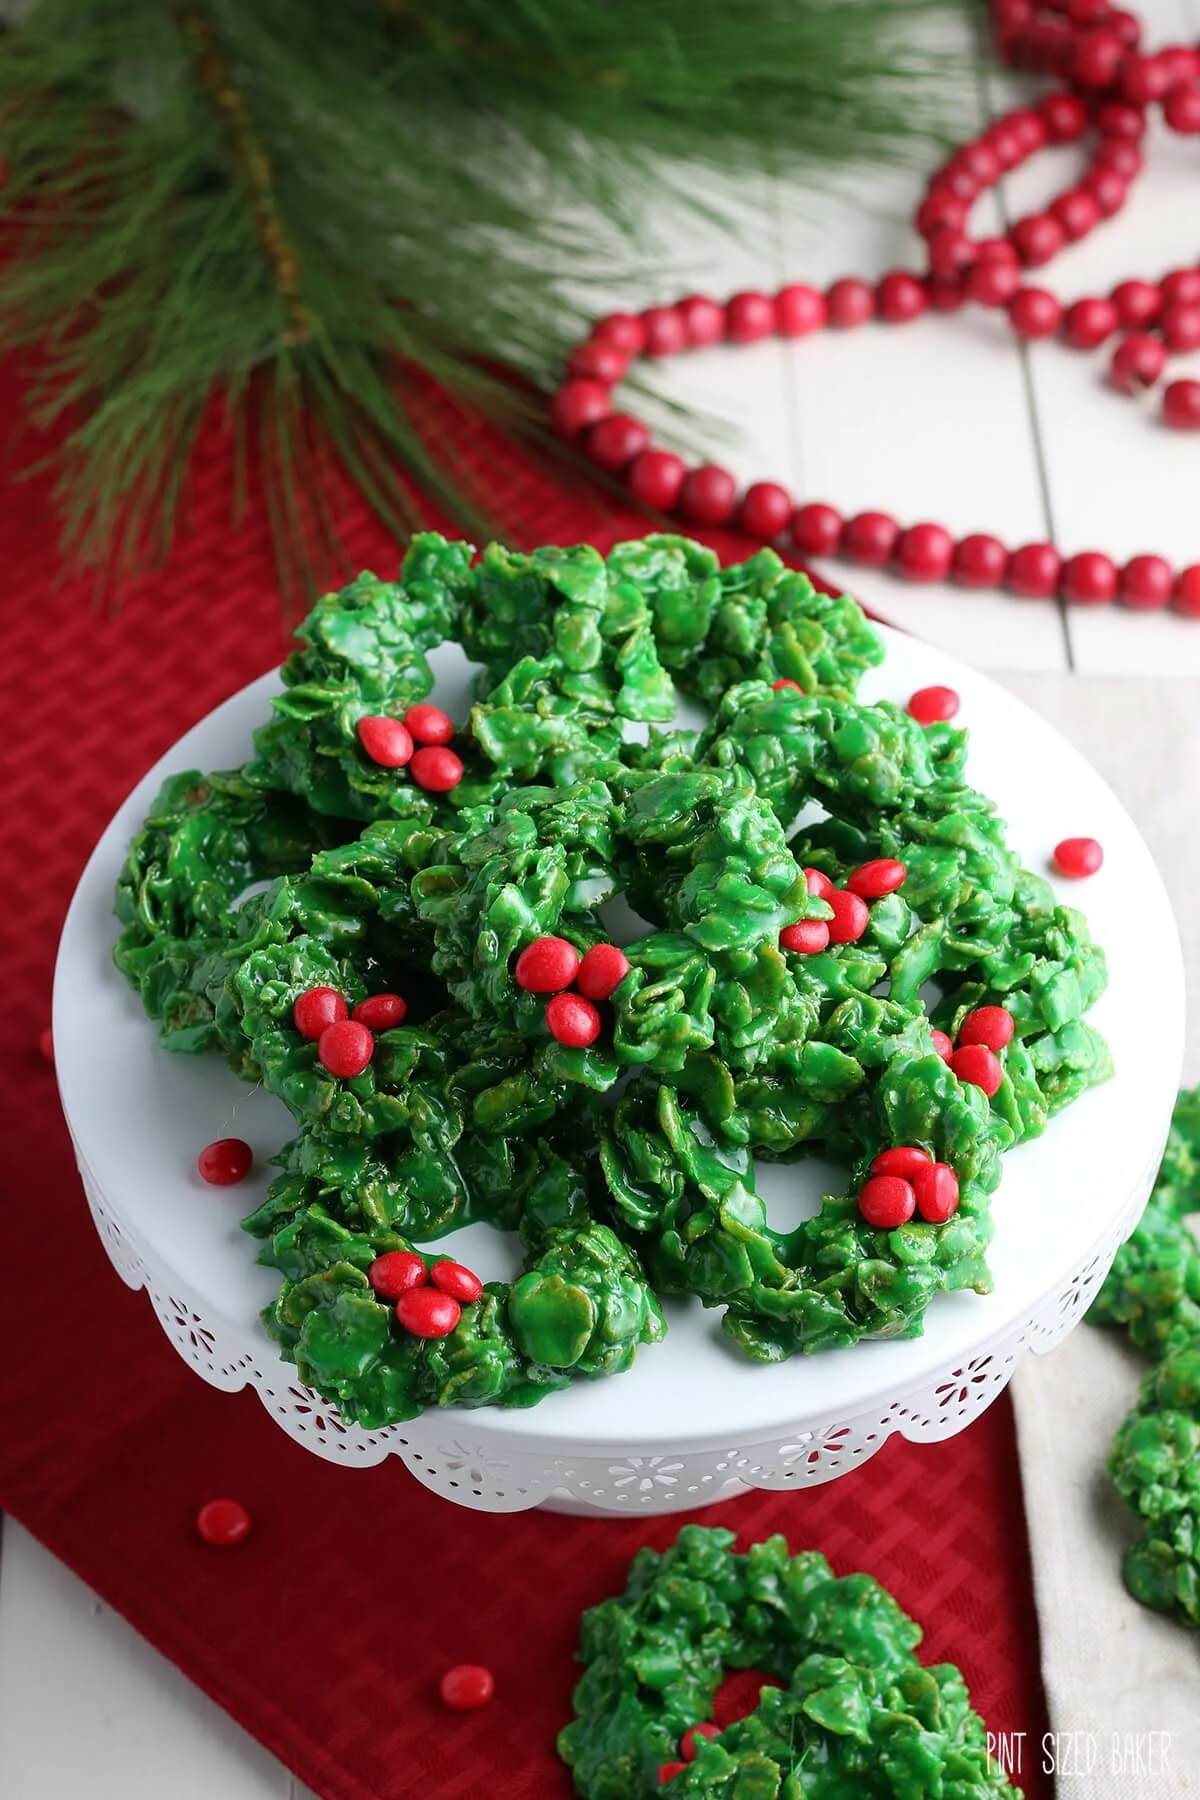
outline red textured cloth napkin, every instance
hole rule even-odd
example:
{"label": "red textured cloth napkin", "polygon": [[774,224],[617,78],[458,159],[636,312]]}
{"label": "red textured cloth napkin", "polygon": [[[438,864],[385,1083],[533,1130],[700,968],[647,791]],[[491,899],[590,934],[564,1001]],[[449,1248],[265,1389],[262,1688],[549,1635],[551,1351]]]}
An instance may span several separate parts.
{"label": "red textured cloth napkin", "polygon": [[[669,1542],[681,1521],[469,1514],[422,1490],[397,1463],[351,1472],[310,1457],[275,1427],[250,1391],[231,1397],[209,1389],[173,1354],[143,1297],[128,1293],[107,1264],[89,1220],[39,1035],[48,1022],[54,949],[70,893],[95,839],[128,789],[185,728],[280,657],[284,644],[268,536],[259,520],[231,532],[220,445],[202,451],[185,534],[168,568],[127,593],[117,617],[97,612],[83,583],[58,581],[56,531],[43,485],[0,483],[0,542],[6,587],[0,615],[0,791],[6,799],[0,858],[6,1255],[0,1424],[0,1503],[321,1795],[343,1800],[551,1800],[572,1790],[554,1752],[555,1732],[568,1717],[580,1610],[620,1587],[635,1547]],[[744,1541],[782,1530],[794,1548],[820,1547],[840,1571],[868,1569],[926,1626],[926,1656],[958,1662],[991,1729],[1040,1736],[1045,1726],[1026,1535],[1011,1415],[1004,1398],[968,1431],[943,1446],[892,1442],[852,1476],[805,1494],[756,1494],[694,1516],[733,1527]],[[590,493],[554,484],[522,457],[477,430],[460,441],[515,542],[613,540],[646,524]],[[240,1497],[255,1517],[254,1536],[233,1552],[206,1550],[192,1530],[197,1507],[216,1494]],[[437,1702],[437,1676],[455,1661],[483,1661],[496,1673],[497,1698],[481,1713],[450,1715]],[[367,515],[346,499],[340,519],[357,565],[393,572],[397,552]],[[0,414],[12,416],[15,377],[0,368]],[[1050,1790],[1033,1774],[1025,1792],[1035,1800]]]}

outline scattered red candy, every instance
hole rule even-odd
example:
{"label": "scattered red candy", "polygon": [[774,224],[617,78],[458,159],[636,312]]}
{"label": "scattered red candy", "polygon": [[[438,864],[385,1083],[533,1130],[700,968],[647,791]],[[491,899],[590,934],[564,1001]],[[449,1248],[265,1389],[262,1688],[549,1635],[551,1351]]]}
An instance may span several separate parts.
{"label": "scattered red candy", "polygon": [[836,890],[832,880],[820,870],[810,866],[805,866],[804,871],[806,883],[809,893],[827,901]]}
{"label": "scattered red candy", "polygon": [[869,910],[864,900],[858,895],[844,890],[834,889],[825,899],[833,910],[833,918],[828,924],[830,943],[843,944],[857,941],[867,929],[870,917]]}
{"label": "scattered red candy", "polygon": [[395,1304],[395,1316],[401,1327],[412,1335],[426,1339],[440,1339],[453,1332],[461,1316],[461,1308],[456,1298],[433,1287],[421,1285],[410,1289],[400,1295]]}
{"label": "scattered red candy", "polygon": [[230,1499],[215,1499],[204,1504],[197,1513],[195,1522],[196,1530],[203,1541],[212,1547],[231,1548],[243,1542],[252,1530],[252,1519],[248,1511],[240,1502]]}
{"label": "scattered red candy", "polygon": [[943,1031],[934,1027],[931,1031],[931,1037],[934,1049],[944,1062],[949,1063],[954,1052],[954,1048],[951,1038]]}
{"label": "scattered red candy", "polygon": [[1013,1038],[1015,1026],[1013,1016],[1006,1008],[996,1005],[987,1005],[976,1008],[966,1015],[958,1029],[958,1046],[982,1045],[994,1051],[1004,1048]]}
{"label": "scattered red candy", "polygon": [[448,714],[441,709],[429,703],[419,703],[410,707],[404,716],[403,722],[417,745],[442,746],[449,744],[454,735],[454,723]]}
{"label": "scattered red candy", "polygon": [[351,1016],[353,1020],[365,1026],[373,1032],[385,1032],[399,1026],[407,1014],[407,1003],[399,994],[383,993],[367,997],[353,1008]]}
{"label": "scattered red candy", "polygon": [[668,1783],[678,1774],[685,1771],[688,1765],[683,1761],[672,1761],[661,1764],[658,1771],[658,1782],[660,1786]]}
{"label": "scattered red candy", "polygon": [[859,1195],[859,1208],[866,1221],[875,1228],[889,1230],[899,1227],[913,1217],[916,1205],[913,1187],[908,1180],[893,1175],[875,1175],[864,1183]]}
{"label": "scattered red candy", "polygon": [[904,862],[889,858],[879,858],[867,862],[855,869],[847,878],[845,885],[850,892],[869,900],[877,899],[892,893],[902,886],[908,874]]}
{"label": "scattered red candy", "polygon": [[807,918],[782,929],[779,939],[780,947],[795,954],[816,954],[826,950],[830,941],[830,927],[827,921]]}
{"label": "scattered red candy", "polygon": [[931,1163],[911,1178],[918,1213],[925,1222],[944,1224],[957,1210],[959,1203],[959,1183],[954,1170],[944,1162]]}
{"label": "scattered red candy", "polygon": [[689,1763],[694,1760],[696,1753],[696,1738],[711,1740],[721,1735],[721,1729],[713,1722],[705,1721],[689,1727],[680,1741],[680,1751],[685,1762]]}
{"label": "scattered red candy", "polygon": [[545,1015],[547,1027],[553,1037],[567,1047],[582,1048],[594,1043],[601,1031],[601,1017],[595,1005],[584,996],[571,992],[561,992],[554,995],[547,1006]]}
{"label": "scattered red candy", "polygon": [[623,950],[609,942],[593,946],[585,955],[579,965],[575,983],[578,992],[591,1001],[606,1001],[629,971],[630,963]]}
{"label": "scattered red candy", "polygon": [[373,1261],[366,1272],[373,1292],[381,1299],[394,1302],[407,1292],[426,1283],[427,1271],[424,1259],[414,1251],[393,1251],[385,1253]]}
{"label": "scattered red candy", "polygon": [[514,978],[518,986],[528,992],[542,994],[553,994],[568,988],[575,979],[581,966],[580,953],[573,944],[558,936],[544,936],[534,940],[521,951],[514,966]]}
{"label": "scattered red candy", "polygon": [[249,1144],[239,1138],[228,1137],[211,1142],[202,1149],[197,1158],[197,1170],[203,1180],[211,1185],[228,1186],[241,1182],[249,1172],[253,1163],[253,1153]]}
{"label": "scattered red candy", "polygon": [[317,1043],[317,1053],[320,1063],[335,1077],[349,1079],[362,1074],[369,1065],[374,1055],[375,1041],[373,1034],[364,1024],[348,1019],[341,1019],[325,1027]]}
{"label": "scattered red candy", "polygon": [[52,1029],[48,1026],[43,1028],[39,1035],[38,1042],[39,1053],[47,1062],[54,1062],[54,1049]]}
{"label": "scattered red candy", "polygon": [[429,1271],[430,1280],[436,1288],[461,1303],[471,1303],[479,1299],[483,1291],[483,1283],[475,1273],[462,1264],[450,1259],[440,1259],[432,1264]]}
{"label": "scattered red candy", "polygon": [[464,1664],[453,1666],[442,1675],[439,1685],[439,1692],[443,1703],[452,1710],[459,1711],[475,1710],[487,1704],[494,1696],[495,1684],[491,1671],[484,1666]]}
{"label": "scattered red candy", "polygon": [[879,1176],[896,1176],[911,1182],[915,1176],[932,1166],[933,1159],[928,1152],[917,1146],[893,1146],[882,1151],[870,1162],[871,1174]]}
{"label": "scattered red candy", "polygon": [[304,1038],[316,1041],[329,1025],[348,1017],[348,1008],[343,996],[328,986],[317,986],[299,994],[293,1006],[292,1015],[294,1026]]}
{"label": "scattered red candy", "polygon": [[990,1099],[999,1090],[1003,1076],[1002,1066],[993,1051],[985,1045],[972,1044],[955,1049],[949,1060],[949,1065],[957,1077],[965,1083],[979,1087]]}
{"label": "scattered red candy", "polygon": [[407,765],[413,757],[414,748],[412,734],[401,720],[382,715],[370,715],[359,719],[355,731],[366,755],[378,765],[387,768],[397,768]]}
{"label": "scattered red candy", "polygon": [[770,684],[772,691],[793,690],[803,694],[804,690],[800,683],[791,678],[779,678]]}
{"label": "scattered red candy", "polygon": [[414,752],[409,766],[413,781],[424,790],[432,792],[448,792],[462,781],[464,771],[462,761],[454,751],[444,746],[424,746]]}
{"label": "scattered red candy", "polygon": [[907,707],[908,713],[922,725],[952,720],[960,710],[961,700],[957,692],[948,686],[933,685],[919,690],[911,694]]}
{"label": "scattered red candy", "polygon": [[1102,865],[1104,857],[1103,848],[1097,840],[1087,837],[1062,839],[1056,846],[1053,855],[1054,865],[1059,873],[1071,879],[1083,879],[1096,873]]}

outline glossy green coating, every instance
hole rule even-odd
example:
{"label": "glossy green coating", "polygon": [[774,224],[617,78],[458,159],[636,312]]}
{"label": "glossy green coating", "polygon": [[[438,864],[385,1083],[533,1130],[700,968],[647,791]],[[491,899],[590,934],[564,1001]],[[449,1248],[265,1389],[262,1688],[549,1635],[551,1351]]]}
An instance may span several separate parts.
{"label": "glossy green coating", "polygon": [[923,1633],[881,1585],[863,1573],[837,1579],[818,1552],[791,1555],[781,1535],[733,1552],[734,1532],[686,1524],[667,1551],[638,1550],[623,1595],[591,1607],[582,1618],[580,1657],[585,1671],[574,1692],[574,1719],[559,1733],[558,1748],[582,1800],[648,1800],[659,1792],[660,1765],[678,1760],[680,1739],[690,1726],[712,1717],[712,1701],[728,1670],[755,1667],[785,1684],[762,1687],[756,1709],[711,1740],[697,1738],[695,1758],[664,1791],[698,1800],[1012,1800],[1016,1792],[988,1753],[985,1725],[971,1707],[963,1677],[953,1665],[925,1666],[915,1655]]}
{"label": "glossy green coating", "polygon": [[[221,1049],[239,1073],[279,1097],[298,1124],[265,1202],[245,1224],[284,1283],[264,1321],[307,1380],[353,1418],[379,1426],[433,1405],[528,1404],[550,1390],[622,1370],[665,1330],[659,1296],[687,1292],[720,1309],[731,1345],[759,1361],[917,1331],[936,1293],[990,1286],[985,1258],[1001,1155],[1109,1069],[1106,1049],[1084,1018],[1106,975],[1082,920],[1016,861],[992,804],[964,782],[965,733],[854,696],[883,647],[854,601],[823,596],[769,550],[724,570],[705,547],[666,535],[618,546],[606,559],[589,546],[482,553],[427,533],[413,541],[397,583],[366,574],[316,605],[247,766],[228,775],[172,777],[135,843],[118,892],[118,960],[173,1049]],[[427,1342],[402,1335],[364,1273],[382,1250],[422,1244],[474,1217],[520,1233],[525,1263],[512,1283],[491,1283],[448,1339]],[[368,760],[355,733],[364,714],[400,715],[429,689],[428,650],[454,636],[482,668],[470,716],[456,737],[465,779],[436,796]],[[563,935],[582,951],[610,936],[604,908],[621,898],[647,922],[593,1046],[567,1049],[548,1035],[544,999],[516,987],[513,960],[537,936]],[[962,1203],[950,1222],[882,1232],[865,1224],[854,1197],[877,1150],[894,1143],[922,1143],[956,1168]],[[350,1004],[378,989],[404,993],[410,1011],[355,1079],[334,1079],[291,1021],[296,997],[314,984],[337,987]],[[805,864],[842,881],[857,863],[882,854],[907,863],[904,890],[874,904],[864,938],[810,957],[780,949],[783,927],[830,911],[807,891]],[[985,1001],[1005,1004],[1017,1023],[995,1099],[959,1082],[933,1050],[930,1033]],[[843,1166],[848,1180],[798,1231],[774,1231],[754,1187],[755,1159],[794,1161],[813,1153]],[[679,693],[706,709],[698,731],[672,727]]]}

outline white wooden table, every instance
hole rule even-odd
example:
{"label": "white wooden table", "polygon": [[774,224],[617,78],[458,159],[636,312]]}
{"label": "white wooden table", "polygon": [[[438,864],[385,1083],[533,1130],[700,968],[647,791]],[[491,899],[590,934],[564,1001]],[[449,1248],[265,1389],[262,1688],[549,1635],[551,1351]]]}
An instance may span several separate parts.
{"label": "white wooden table", "polygon": [[[1200,560],[1200,441],[1159,427],[1152,405],[1113,397],[1103,387],[1104,351],[1087,357],[1045,345],[1022,350],[996,316],[971,310],[943,319],[678,359],[663,378],[670,395],[742,426],[741,436],[712,448],[741,478],[779,478],[799,494],[855,510],[879,505],[909,523],[932,517],[956,532],[991,529],[1013,544],[1048,537],[1068,551],[1097,547],[1119,557],[1153,549],[1181,563]],[[7,1800],[117,1800],[169,1794],[178,1800],[300,1800],[306,1790],[11,1521],[5,1521],[0,1559],[0,1793]],[[1104,609],[1082,611],[947,588],[902,586],[884,574],[831,567],[870,607],[987,669],[1024,675],[1200,678],[1200,622]],[[612,304],[650,304],[695,288],[721,296],[747,286],[771,289],[792,278],[821,284],[845,272],[868,275],[914,262],[917,246],[907,223],[920,178],[894,172],[840,183],[840,193],[816,198],[764,179],[761,217],[750,220],[743,192],[736,211],[747,222],[745,243],[666,232],[657,275],[638,292],[612,293]],[[1163,131],[1152,139],[1150,167],[1125,214],[1055,260],[1046,283],[1066,297],[1105,290],[1128,274],[1157,275],[1200,258],[1200,149]],[[1060,188],[1078,153],[1065,150],[1042,156],[1007,182],[993,221],[1032,210]],[[1151,41],[1200,39],[1200,0],[1143,0]],[[999,82],[984,90],[963,134],[1018,91]],[[1200,356],[1171,364],[1172,372],[1200,374]]]}

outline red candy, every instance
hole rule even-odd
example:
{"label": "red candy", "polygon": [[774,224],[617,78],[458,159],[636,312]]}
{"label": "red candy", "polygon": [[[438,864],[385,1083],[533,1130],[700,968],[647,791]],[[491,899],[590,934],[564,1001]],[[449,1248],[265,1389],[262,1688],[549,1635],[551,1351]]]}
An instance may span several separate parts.
{"label": "red candy", "polygon": [[770,684],[773,691],[793,690],[800,693],[805,692],[800,683],[790,678],[781,678],[774,681]]}
{"label": "red candy", "polygon": [[873,1175],[899,1177],[910,1182],[923,1171],[932,1166],[932,1158],[929,1153],[917,1146],[894,1146],[881,1151],[872,1161],[870,1167]]}
{"label": "red candy", "polygon": [[443,746],[449,744],[453,737],[455,728],[451,717],[441,709],[429,703],[418,703],[409,708],[404,717],[404,723],[416,743],[422,745]]}
{"label": "red candy", "polygon": [[399,1026],[407,1014],[407,1003],[401,996],[391,993],[381,993],[366,998],[354,1007],[351,1015],[353,1020],[365,1026],[373,1032],[385,1032]]}
{"label": "red candy", "polygon": [[48,1026],[43,1028],[38,1037],[38,1046],[39,1054],[48,1062],[54,1062],[54,1049],[52,1029]]}
{"label": "red candy", "polygon": [[867,929],[870,917],[869,910],[865,902],[859,895],[844,890],[834,889],[825,899],[833,910],[833,918],[828,923],[829,939],[832,944],[843,944],[857,941]]}
{"label": "red candy", "polygon": [[879,858],[867,862],[857,868],[847,877],[845,885],[847,890],[867,900],[877,899],[892,893],[902,886],[907,876],[905,863],[889,858]]}
{"label": "red candy", "polygon": [[439,1683],[439,1694],[444,1705],[455,1711],[475,1710],[487,1704],[494,1696],[495,1684],[491,1671],[484,1666],[464,1664],[453,1666],[444,1673]]}
{"label": "red candy", "polygon": [[995,1052],[1003,1048],[1013,1039],[1015,1027],[1013,1016],[1006,1008],[996,1005],[987,1005],[976,1008],[965,1016],[958,1030],[958,1046],[983,1045]]}
{"label": "red candy", "polygon": [[683,1761],[669,1761],[660,1765],[658,1772],[658,1782],[660,1786],[667,1784],[678,1774],[685,1771],[688,1765]]}
{"label": "red candy", "polygon": [[913,1217],[916,1206],[914,1190],[909,1181],[893,1175],[876,1175],[867,1180],[859,1191],[859,1210],[869,1224],[879,1229],[891,1230],[901,1226]]}
{"label": "red candy", "polygon": [[340,993],[326,986],[318,986],[301,993],[293,1004],[292,1015],[294,1026],[306,1039],[317,1041],[326,1027],[348,1016],[347,1004]]}
{"label": "red candy", "polygon": [[476,1274],[465,1266],[451,1259],[441,1259],[432,1264],[429,1271],[429,1277],[434,1287],[461,1303],[472,1303],[481,1297],[483,1290],[483,1283]]}
{"label": "red candy", "polygon": [[409,763],[413,756],[414,746],[410,731],[401,720],[381,715],[369,715],[359,719],[355,732],[366,755],[377,765],[387,768],[399,768]]}
{"label": "red candy", "polygon": [[827,921],[807,918],[782,929],[778,940],[781,948],[796,954],[816,954],[826,950],[830,941],[830,927]]}
{"label": "red candy", "polygon": [[344,1018],[326,1026],[317,1042],[317,1055],[323,1066],[335,1077],[349,1079],[362,1074],[369,1065],[374,1055],[375,1041],[372,1033],[364,1024]]}
{"label": "red candy", "polygon": [[934,1050],[942,1060],[949,1063],[954,1052],[954,1047],[952,1041],[948,1035],[939,1029],[935,1028],[930,1031]]}
{"label": "red candy", "polygon": [[955,1213],[959,1204],[959,1183],[954,1170],[945,1163],[933,1162],[913,1176],[912,1185],[918,1213],[925,1222],[943,1224]]}
{"label": "red candy", "polygon": [[239,1138],[228,1137],[211,1142],[202,1149],[197,1158],[197,1169],[201,1178],[210,1185],[230,1186],[241,1182],[249,1172],[253,1163],[253,1153],[249,1144]]}
{"label": "red candy", "polygon": [[514,978],[518,986],[529,993],[552,994],[567,989],[576,978],[581,965],[580,954],[576,947],[561,937],[545,936],[534,940],[521,951],[514,966]]}
{"label": "red candy", "polygon": [[623,950],[614,944],[602,943],[594,946],[585,954],[579,965],[575,983],[578,992],[590,1001],[606,1001],[629,971],[630,963]]}
{"label": "red candy", "polygon": [[1003,1076],[1002,1066],[993,1051],[985,1045],[973,1044],[955,1049],[949,1060],[949,1067],[962,1082],[979,1087],[990,1098],[999,1090]]}
{"label": "red candy", "polygon": [[547,1006],[545,1016],[547,1027],[554,1038],[567,1047],[583,1048],[596,1041],[601,1029],[601,1017],[595,1005],[584,996],[571,992],[561,992],[554,995]]}
{"label": "red candy", "polygon": [[681,1756],[689,1763],[694,1760],[696,1753],[696,1738],[711,1740],[721,1735],[720,1728],[715,1723],[706,1721],[692,1726],[684,1733],[680,1743]]}
{"label": "red candy", "polygon": [[818,869],[807,865],[804,869],[806,885],[809,893],[827,901],[836,890],[834,884],[827,875]]}
{"label": "red candy", "polygon": [[410,773],[414,782],[424,790],[434,792],[448,792],[461,782],[464,771],[462,762],[455,752],[445,746],[425,746],[415,751],[410,762]]}
{"label": "red candy", "polygon": [[1085,837],[1063,839],[1056,845],[1053,855],[1054,865],[1059,873],[1071,879],[1083,879],[1096,873],[1102,865],[1104,855],[1102,847],[1096,839]]}
{"label": "red candy", "polygon": [[211,1547],[222,1548],[234,1547],[246,1540],[252,1529],[252,1519],[247,1509],[236,1500],[222,1498],[208,1501],[198,1511],[195,1522],[196,1530],[203,1541]]}
{"label": "red candy", "polygon": [[959,712],[961,703],[959,694],[949,686],[933,685],[914,692],[910,697],[907,708],[910,715],[923,725],[952,720]]}
{"label": "red candy", "polygon": [[416,1286],[399,1295],[395,1308],[395,1316],[401,1327],[410,1334],[425,1339],[439,1339],[453,1332],[461,1317],[461,1308],[458,1301],[450,1295],[430,1286]]}
{"label": "red candy", "polygon": [[395,1303],[404,1293],[426,1284],[427,1272],[425,1261],[419,1254],[409,1251],[391,1251],[373,1260],[367,1271],[368,1279],[373,1291],[381,1299]]}

